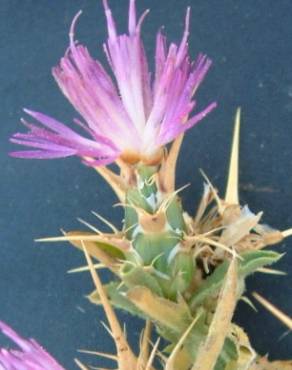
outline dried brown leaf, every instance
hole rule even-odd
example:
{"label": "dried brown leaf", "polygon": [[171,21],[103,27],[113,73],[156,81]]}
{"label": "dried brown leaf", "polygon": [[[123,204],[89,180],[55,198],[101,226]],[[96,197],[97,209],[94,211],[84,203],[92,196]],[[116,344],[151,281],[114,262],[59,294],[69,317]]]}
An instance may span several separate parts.
{"label": "dried brown leaf", "polygon": [[233,258],[228,269],[219,297],[217,307],[210,326],[208,335],[206,339],[199,348],[195,363],[191,370],[213,370],[224,344],[224,342],[229,332],[232,317],[236,306],[237,294],[237,260]]}

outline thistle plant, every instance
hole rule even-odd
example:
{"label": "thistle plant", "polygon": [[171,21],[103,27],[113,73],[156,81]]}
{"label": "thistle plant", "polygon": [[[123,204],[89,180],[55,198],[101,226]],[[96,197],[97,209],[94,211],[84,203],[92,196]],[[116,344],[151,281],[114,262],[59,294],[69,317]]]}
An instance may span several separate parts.
{"label": "thistle plant", "polygon": [[[123,226],[120,230],[107,221],[112,233],[103,232],[88,224],[89,231],[64,232],[63,236],[38,240],[52,242],[67,241],[84,252],[96,289],[87,297],[94,304],[103,306],[109,323],[109,331],[115,342],[116,354],[95,353],[113,359],[119,370],[154,370],[158,368],[154,360],[159,359],[164,370],[235,370],[292,369],[291,362],[270,362],[256,353],[243,329],[231,320],[239,299],[249,302],[244,295],[246,277],[257,272],[276,273],[270,266],[282,258],[281,254],[267,248],[292,234],[291,230],[278,231],[262,223],[262,212],[255,214],[245,205],[240,204],[238,190],[238,174],[240,110],[236,112],[234,133],[226,192],[222,197],[203,172],[203,193],[195,215],[189,215],[184,209],[179,196],[183,189],[176,189],[175,182],[177,160],[185,132],[201,120],[217,106],[213,101],[200,112],[193,114],[196,104],[195,95],[211,64],[207,56],[201,54],[192,62],[188,52],[190,9],[187,9],[184,32],[180,44],[168,43],[161,30],[157,33],[154,76],[150,75],[141,35],[141,27],[147,11],[137,20],[134,0],[130,0],[128,34],[119,35],[108,2],[103,2],[107,21],[108,38],[104,48],[115,82],[98,61],[93,60],[86,48],[75,41],[74,35],[79,12],[73,20],[69,35],[70,43],[68,50],[58,66],[53,69],[53,75],[63,93],[83,118],[74,122],[83,128],[87,136],[81,136],[62,123],[42,113],[25,109],[25,112],[41,125],[21,120],[30,131],[15,134],[10,141],[33,148],[31,150],[12,152],[15,157],[42,159],[79,156],[83,163],[96,170],[110,185],[124,210]],[[131,349],[113,309],[121,309],[145,320],[145,328],[141,335],[138,355]],[[103,285],[96,271],[108,268],[113,274],[112,282]],[[167,345],[151,342],[151,333],[154,329]],[[87,368],[78,361],[80,368]]]}

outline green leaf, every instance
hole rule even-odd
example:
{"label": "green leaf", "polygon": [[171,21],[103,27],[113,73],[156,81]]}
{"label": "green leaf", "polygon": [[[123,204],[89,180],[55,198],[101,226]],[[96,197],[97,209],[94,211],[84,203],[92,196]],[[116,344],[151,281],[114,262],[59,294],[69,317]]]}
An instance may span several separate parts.
{"label": "green leaf", "polygon": [[[124,228],[127,239],[130,240],[132,239],[134,231],[135,231],[135,226],[133,226],[138,224],[138,216],[136,210],[131,207],[125,206],[124,211]],[[127,200],[126,199],[126,203],[129,204]]]}
{"label": "green leaf", "polygon": [[166,213],[166,217],[169,224],[173,230],[179,233],[182,233],[185,229],[185,223],[183,217],[183,211],[180,200],[176,195],[167,208]]}
{"label": "green leaf", "polygon": [[128,288],[132,288],[136,286],[143,286],[148,288],[157,295],[162,296],[163,294],[162,290],[160,286],[155,277],[154,277],[148,272],[140,266],[133,266],[129,264],[125,264],[122,269],[121,272],[121,278],[122,280]]}
{"label": "green leaf", "polygon": [[139,190],[135,188],[132,188],[127,191],[126,198],[125,214],[124,223],[124,228],[126,231],[126,235],[129,240],[131,240],[133,236],[135,229],[134,225],[138,224],[139,220],[137,212],[134,207],[140,208],[151,214],[153,213],[152,207],[150,206],[145,197],[140,194]]}
{"label": "green leaf", "polygon": [[[126,296],[126,292],[125,289],[118,289],[118,288],[120,284],[119,282],[112,282],[108,284],[106,284],[103,286],[110,301],[113,306],[118,309],[124,310],[133,315],[141,317],[145,319],[145,315],[139,311],[135,305],[131,302],[129,300]],[[95,290],[86,298],[88,298],[90,302],[94,304],[99,305],[101,304],[99,296],[97,290]]]}
{"label": "green leaf", "polygon": [[155,183],[152,180],[153,175],[157,173],[157,167],[155,166],[151,166],[139,165],[137,169],[138,174],[139,178],[138,181],[140,182],[139,186],[139,190],[142,196],[146,199],[156,195],[157,191],[157,187]]}
{"label": "green leaf", "polygon": [[149,213],[153,213],[153,211],[151,207],[144,196],[140,193],[138,189],[134,188],[132,188],[128,190],[126,199],[127,203],[127,204],[138,207],[143,209],[147,212]]}
{"label": "green leaf", "polygon": [[97,242],[93,242],[97,247],[106,253],[111,257],[116,258],[114,259],[124,260],[125,258],[125,256],[123,252],[119,249],[112,245],[108,243]]}
{"label": "green leaf", "polygon": [[196,267],[192,257],[189,253],[182,252],[178,252],[172,260],[169,267],[170,272],[171,276],[171,283],[168,289],[169,293],[169,297],[176,298],[178,293],[183,293],[189,287],[195,272]]}
{"label": "green leaf", "polygon": [[[187,370],[191,367],[195,359],[197,351],[201,342],[206,336],[208,331],[208,327],[206,321],[207,312],[203,310],[200,310],[199,317],[197,321],[190,332],[185,340],[183,345],[179,352],[176,356],[175,363],[179,366],[175,368]],[[181,338],[185,330],[179,333],[170,329],[166,327],[158,326],[157,331],[159,335],[167,340],[170,344],[166,346],[163,350],[164,353],[170,354]]]}
{"label": "green leaf", "polygon": [[229,366],[228,369],[229,369],[231,364],[234,364],[236,367],[238,356],[237,348],[235,344],[231,339],[227,337],[224,343],[224,345],[220,355],[215,366],[214,370],[225,370],[227,365]]}
{"label": "green leaf", "polygon": [[283,255],[273,251],[263,250],[258,250],[256,251],[247,252],[241,255],[242,259],[244,260],[240,262],[240,267],[239,274],[240,274],[245,277],[253,273],[259,268],[268,265],[270,265],[276,262],[281,259]]}
{"label": "green leaf", "polygon": [[144,234],[140,233],[133,241],[133,246],[140,256],[143,261],[144,265],[151,265],[155,259],[153,266],[159,271],[167,274],[169,272],[167,259],[172,249],[177,245],[180,240],[176,234],[172,232],[165,232],[163,233]]}
{"label": "green leaf", "polygon": [[[282,257],[282,255],[273,251],[261,250],[246,252],[241,254],[242,260],[239,261],[239,267],[238,274],[239,278],[244,279],[249,275],[255,272],[258,268],[275,263]],[[224,261],[221,265],[217,267],[213,273],[207,278],[197,290],[192,298],[191,297],[190,306],[193,308],[201,304],[208,298],[218,294],[219,290],[222,285],[223,281],[229,265],[229,261]]]}
{"label": "green leaf", "polygon": [[137,287],[130,289],[127,294],[128,299],[136,306],[138,310],[143,311],[152,321],[156,322],[159,326],[163,327],[163,326],[180,334],[185,330],[192,321],[189,309],[185,302],[176,303],[156,295],[152,291],[145,287],[137,286]]}

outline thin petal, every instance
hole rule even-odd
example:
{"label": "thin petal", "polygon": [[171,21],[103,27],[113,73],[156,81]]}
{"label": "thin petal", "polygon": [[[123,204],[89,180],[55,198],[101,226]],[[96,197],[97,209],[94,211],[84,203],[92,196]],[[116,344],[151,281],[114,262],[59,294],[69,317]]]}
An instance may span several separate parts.
{"label": "thin petal", "polygon": [[25,339],[20,336],[12,329],[5,323],[0,321],[0,329],[4,335],[5,335],[13,341],[19,346],[20,350],[12,350],[0,349],[0,369],[11,370],[64,370],[55,360],[52,356],[43,349],[35,340],[31,339]]}
{"label": "thin petal", "polygon": [[217,103],[213,102],[208,106],[204,110],[197,114],[188,121],[179,125],[177,125],[174,129],[159,136],[157,141],[161,144],[159,145],[164,145],[171,141],[182,133],[193,127],[196,124],[204,118],[214,109],[217,107]]}

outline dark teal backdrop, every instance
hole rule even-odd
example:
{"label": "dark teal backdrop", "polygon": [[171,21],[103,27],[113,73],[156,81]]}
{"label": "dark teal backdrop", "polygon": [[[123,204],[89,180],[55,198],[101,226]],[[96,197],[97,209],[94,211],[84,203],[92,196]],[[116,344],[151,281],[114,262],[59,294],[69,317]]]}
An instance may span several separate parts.
{"label": "dark teal backdrop", "polygon": [[[72,359],[78,355],[85,362],[97,363],[91,358],[80,356],[76,352],[77,348],[111,350],[112,342],[99,322],[103,317],[102,311],[90,305],[84,297],[94,288],[88,274],[66,275],[68,269],[85,264],[82,254],[65,244],[35,244],[34,238],[59,234],[60,227],[66,230],[78,228],[77,216],[101,226],[89,211],[95,210],[119,225],[122,215],[120,209],[110,207],[116,200],[111,191],[94,171],[80,164],[78,159],[46,161],[11,159],[6,153],[15,148],[8,141],[10,134],[22,129],[19,121],[23,106],[44,112],[68,123],[76,113],[59,91],[50,73],[50,68],[56,64],[68,45],[68,30],[73,17],[80,8],[84,12],[78,23],[76,38],[87,45],[95,57],[105,60],[101,46],[105,36],[105,20],[100,0],[1,0],[0,7],[0,109],[1,113],[0,140],[1,197],[0,218],[1,241],[0,250],[0,317],[24,335],[36,338],[68,369],[76,369]],[[213,66],[198,95],[201,106],[212,100],[218,100],[219,108],[187,135],[180,158],[177,185],[192,184],[182,195],[185,206],[189,212],[193,212],[202,189],[202,179],[197,169],[203,168],[215,185],[223,192],[225,181],[234,114],[237,106],[242,106],[241,159],[240,183],[242,204],[247,203],[253,211],[265,210],[264,221],[282,230],[292,226],[292,41],[292,4],[290,0],[137,0],[139,10],[150,8],[151,12],[144,26],[144,38],[147,50],[152,57],[156,29],[164,23],[169,40],[179,40],[182,33],[185,10],[188,5],[192,5],[190,48],[193,57],[200,51],[207,53],[213,60]],[[260,307],[258,314],[240,302],[236,315],[237,322],[244,325],[254,345],[262,354],[269,352],[272,357],[292,358],[292,334],[278,340],[286,329]],[[291,273],[285,278],[259,275],[248,280],[248,291],[257,290],[292,316],[292,280]],[[127,0],[111,0],[110,3],[120,26],[125,27],[127,14]],[[288,253],[277,267],[292,272],[292,240],[286,240],[277,250]],[[139,323],[122,314],[121,319],[126,321],[132,342],[138,342]]]}

